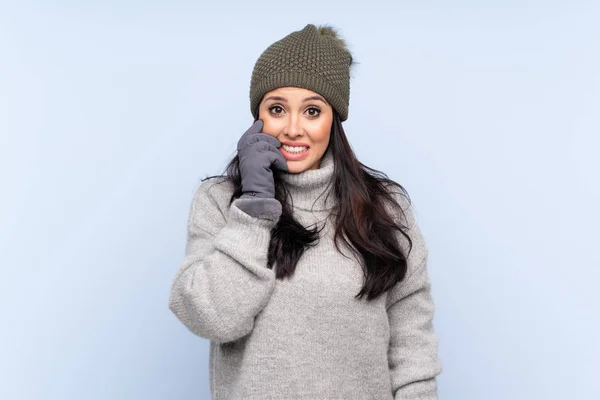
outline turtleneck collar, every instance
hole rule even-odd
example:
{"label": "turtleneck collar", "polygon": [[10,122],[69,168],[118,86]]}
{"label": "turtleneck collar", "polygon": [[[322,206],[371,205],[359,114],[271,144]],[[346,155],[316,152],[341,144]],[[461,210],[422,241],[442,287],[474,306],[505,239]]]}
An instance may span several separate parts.
{"label": "turtleneck collar", "polygon": [[322,157],[320,163],[320,168],[308,170],[298,173],[292,173],[284,172],[280,175],[282,181],[286,182],[287,186],[292,198],[294,208],[306,210],[319,211],[329,210],[334,206],[336,201],[333,191],[333,186],[334,158],[329,147]]}

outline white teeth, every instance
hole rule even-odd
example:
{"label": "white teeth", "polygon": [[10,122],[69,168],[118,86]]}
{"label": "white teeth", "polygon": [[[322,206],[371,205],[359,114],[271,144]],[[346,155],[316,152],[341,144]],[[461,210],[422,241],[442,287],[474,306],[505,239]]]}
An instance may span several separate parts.
{"label": "white teeth", "polygon": [[309,148],[307,147],[295,147],[284,145],[281,146],[287,151],[290,152],[298,153],[306,151]]}

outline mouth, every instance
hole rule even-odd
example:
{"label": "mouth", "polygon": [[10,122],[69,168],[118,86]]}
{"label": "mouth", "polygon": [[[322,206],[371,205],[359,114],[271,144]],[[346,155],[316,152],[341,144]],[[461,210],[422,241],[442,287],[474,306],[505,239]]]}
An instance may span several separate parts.
{"label": "mouth", "polygon": [[310,148],[306,147],[298,147],[292,146],[282,145],[280,149],[282,153],[286,159],[291,161],[295,161],[303,159],[309,154]]}

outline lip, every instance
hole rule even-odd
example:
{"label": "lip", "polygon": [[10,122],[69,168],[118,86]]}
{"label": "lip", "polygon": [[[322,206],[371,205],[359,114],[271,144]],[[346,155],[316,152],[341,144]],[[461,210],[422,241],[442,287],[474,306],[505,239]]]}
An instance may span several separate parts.
{"label": "lip", "polygon": [[283,146],[284,145],[290,146],[305,147],[310,148],[310,146],[308,144],[300,142],[281,142]]}
{"label": "lip", "polygon": [[298,161],[303,159],[307,157],[310,151],[310,147],[305,151],[301,153],[291,153],[287,152],[281,145],[280,150],[281,152],[287,160],[292,161]]}

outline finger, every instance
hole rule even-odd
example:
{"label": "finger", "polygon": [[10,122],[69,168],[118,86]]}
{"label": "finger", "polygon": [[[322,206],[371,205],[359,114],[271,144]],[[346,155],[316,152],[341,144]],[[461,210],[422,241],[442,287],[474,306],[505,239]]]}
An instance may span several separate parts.
{"label": "finger", "polygon": [[274,166],[279,169],[287,171],[287,161],[286,159],[278,148],[270,143],[265,141],[259,141],[252,144],[253,150],[264,155],[268,158],[269,167]]}
{"label": "finger", "polygon": [[250,133],[261,133],[264,126],[264,122],[260,119],[257,119],[253,124],[248,130],[247,132]]}
{"label": "finger", "polygon": [[268,134],[262,133],[255,133],[248,135],[245,142],[246,145],[252,144],[260,141],[268,143],[277,148],[281,147],[281,142],[276,138],[275,137]]}
{"label": "finger", "polygon": [[264,122],[263,121],[259,119],[254,122],[250,128],[246,130],[242,136],[240,138],[237,144],[237,148],[238,150],[244,145],[248,138],[250,136],[261,132],[264,126]]}
{"label": "finger", "polygon": [[279,149],[271,142],[267,140],[253,140],[253,142],[249,144],[253,149],[253,151],[263,153],[267,152],[271,152],[280,153]]}
{"label": "finger", "polygon": [[269,153],[269,160],[271,164],[272,165],[276,168],[283,171],[288,171],[287,162],[286,158],[284,156],[278,148],[277,150],[273,152],[273,151]]}

